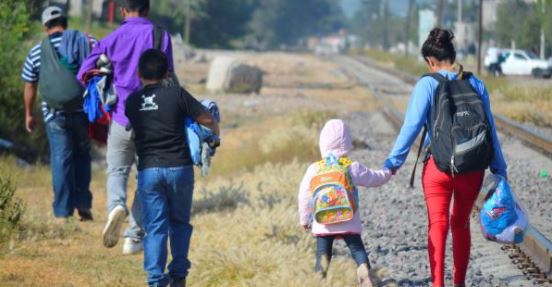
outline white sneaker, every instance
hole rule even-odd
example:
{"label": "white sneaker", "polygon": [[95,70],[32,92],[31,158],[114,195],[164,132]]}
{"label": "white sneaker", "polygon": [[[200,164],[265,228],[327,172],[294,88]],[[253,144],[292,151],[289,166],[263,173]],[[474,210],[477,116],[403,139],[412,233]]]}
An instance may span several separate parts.
{"label": "white sneaker", "polygon": [[123,254],[126,255],[130,255],[139,253],[143,251],[144,249],[143,241],[131,238],[125,238],[123,248]]}
{"label": "white sneaker", "polygon": [[104,247],[111,248],[116,245],[119,239],[121,230],[121,226],[127,215],[126,209],[122,206],[117,206],[109,213],[108,220],[106,224],[102,233]]}

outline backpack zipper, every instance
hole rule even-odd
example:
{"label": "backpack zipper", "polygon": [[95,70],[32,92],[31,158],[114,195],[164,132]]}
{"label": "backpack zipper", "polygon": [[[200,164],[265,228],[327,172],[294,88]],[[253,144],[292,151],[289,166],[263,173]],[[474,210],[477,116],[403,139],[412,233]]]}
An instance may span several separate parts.
{"label": "backpack zipper", "polygon": [[451,164],[451,176],[454,178],[455,173],[458,173],[458,171],[456,167],[454,161],[455,163],[454,158],[454,153],[451,157],[450,166]]}

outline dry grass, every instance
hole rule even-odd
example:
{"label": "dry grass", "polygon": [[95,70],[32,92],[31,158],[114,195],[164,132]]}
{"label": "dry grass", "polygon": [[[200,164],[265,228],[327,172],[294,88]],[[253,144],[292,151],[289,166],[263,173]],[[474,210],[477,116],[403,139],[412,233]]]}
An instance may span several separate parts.
{"label": "dry grass", "polygon": [[322,123],[334,116],[330,112],[305,112],[293,115],[273,117],[235,129],[225,132],[223,139],[225,143],[218,152],[213,161],[212,175],[216,177],[231,175],[240,171],[252,171],[254,167],[267,162],[279,163],[288,162],[295,158],[303,160],[313,160],[318,157],[317,144],[317,134]]}
{"label": "dry grass", "polygon": [[[193,286],[354,286],[354,262],[348,258],[337,258],[332,266],[329,278],[324,282],[313,272],[314,254],[314,239],[298,226],[298,217],[296,203],[297,183],[301,178],[306,166],[295,161],[287,164],[267,164],[257,167],[251,172],[244,172],[230,181],[222,179],[201,186],[206,190],[220,190],[234,185],[239,181],[248,203],[241,203],[231,212],[224,211],[197,215],[194,219],[195,230],[191,248],[194,265],[189,279]],[[211,197],[213,195],[199,193],[196,198],[200,200],[205,196]],[[337,274],[345,274],[343,279]]]}
{"label": "dry grass", "polygon": [[[287,164],[277,164],[267,163],[247,171],[238,172],[231,177],[220,177],[212,181],[200,181],[196,190],[193,213],[194,234],[190,254],[193,265],[189,280],[191,286],[354,286],[354,264],[350,258],[337,258],[332,266],[329,278],[324,282],[312,272],[314,259],[314,240],[299,227],[297,220],[296,195],[297,185],[307,165],[291,159]],[[94,185],[96,206],[94,210],[96,221],[92,223],[71,222],[62,226],[53,225],[50,219],[50,207],[51,193],[49,188],[19,188],[18,194],[27,204],[28,208],[20,235],[9,253],[1,259],[0,280],[6,286],[137,286],[143,284],[145,275],[141,268],[141,256],[121,256],[119,248],[106,249],[101,245],[100,234],[105,218],[103,206],[106,194],[97,179]],[[40,168],[33,172],[19,172],[19,179],[26,179],[30,177],[48,178],[48,170]],[[101,174],[95,174],[98,178],[102,178]],[[343,278],[337,274],[346,274]]]}
{"label": "dry grass", "polygon": [[493,107],[493,110],[508,117],[521,122],[529,122],[538,126],[552,128],[552,89],[548,87],[528,87],[507,85],[494,89],[491,95]]}
{"label": "dry grass", "polygon": [[[327,90],[319,89],[301,89],[281,87],[263,89],[260,96],[208,95],[220,103],[224,123],[223,144],[213,161],[213,171],[208,179],[199,178],[195,190],[192,222],[194,226],[190,254],[192,265],[188,282],[189,286],[355,286],[354,261],[348,257],[336,257],[332,264],[328,278],[324,281],[313,272],[315,240],[299,226],[296,200],[298,184],[308,164],[319,157],[317,139],[321,125],[328,119],[339,115],[336,111],[376,110],[379,106],[365,89],[355,88]],[[101,243],[101,231],[106,220],[105,207],[106,196],[104,171],[95,171],[91,188],[94,195],[94,223],[84,223],[73,221],[61,226],[53,225],[51,211],[52,191],[48,167],[36,167],[31,170],[18,169],[13,159],[1,159],[0,172],[9,173],[17,180],[18,188],[16,193],[25,203],[27,207],[22,228],[7,254],[0,259],[0,286],[144,286],[145,274],[142,269],[142,255],[122,256],[120,247],[105,249]],[[313,58],[293,55],[286,61],[284,55],[262,55],[253,57],[253,62],[263,64],[265,69],[272,69],[269,79],[288,85],[297,80],[287,75],[278,78],[278,74],[286,73],[301,65],[315,68],[295,74],[304,82],[322,82],[339,83],[331,73],[334,68],[325,62],[314,61]],[[135,189],[135,181],[130,179],[129,191]],[[192,88],[202,91],[199,85]],[[273,63],[264,63],[271,58]]]}

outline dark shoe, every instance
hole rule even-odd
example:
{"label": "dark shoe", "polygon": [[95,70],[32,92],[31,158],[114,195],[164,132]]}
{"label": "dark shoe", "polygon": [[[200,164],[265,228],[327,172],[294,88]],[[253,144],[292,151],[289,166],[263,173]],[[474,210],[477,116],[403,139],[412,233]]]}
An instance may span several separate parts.
{"label": "dark shoe", "polygon": [[170,280],[169,287],[185,287],[186,285],[186,278],[182,278],[176,279],[178,278],[171,278]]}
{"label": "dark shoe", "polygon": [[93,221],[93,217],[92,213],[90,209],[78,209],[78,213],[80,217],[80,221]]}
{"label": "dark shoe", "polygon": [[324,279],[326,278],[329,267],[330,262],[329,258],[325,255],[321,255],[320,261],[321,273],[321,274]]}

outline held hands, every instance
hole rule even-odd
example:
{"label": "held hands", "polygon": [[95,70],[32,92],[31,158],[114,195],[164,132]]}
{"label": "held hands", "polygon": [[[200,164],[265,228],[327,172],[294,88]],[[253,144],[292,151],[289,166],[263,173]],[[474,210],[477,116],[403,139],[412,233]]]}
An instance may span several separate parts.
{"label": "held hands", "polygon": [[304,231],[309,232],[311,230],[311,226],[307,224],[306,225],[302,225],[302,226],[304,230]]}

